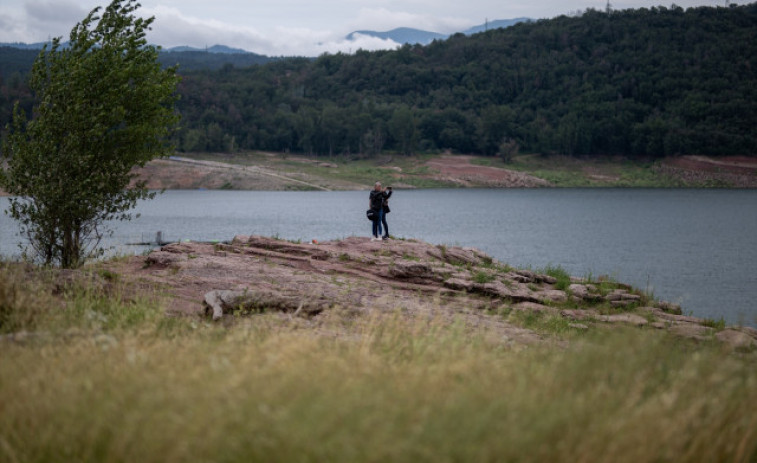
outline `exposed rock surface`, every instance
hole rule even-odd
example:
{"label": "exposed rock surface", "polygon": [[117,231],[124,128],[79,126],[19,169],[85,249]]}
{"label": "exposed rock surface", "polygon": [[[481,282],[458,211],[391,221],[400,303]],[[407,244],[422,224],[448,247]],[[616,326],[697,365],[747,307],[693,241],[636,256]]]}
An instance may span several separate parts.
{"label": "exposed rock surface", "polygon": [[152,282],[171,295],[168,303],[173,311],[206,315],[217,321],[233,314],[277,312],[313,320],[339,310],[358,316],[369,313],[399,313],[409,316],[435,316],[451,320],[463,318],[468,326],[484,326],[510,342],[526,344],[544,341],[545,337],[517,325],[516,314],[532,314],[537,317],[553,317],[576,331],[618,325],[667,330],[676,335],[701,341],[719,341],[736,349],[757,349],[757,330],[741,327],[714,329],[713,323],[680,314],[680,306],[653,300],[623,284],[604,281],[592,282],[574,278],[566,283],[553,276],[531,271],[513,269],[474,249],[433,245],[413,240],[395,240],[375,242],[359,237],[317,244],[303,244],[256,236],[237,236],[228,244],[181,243],[166,245],[144,257],[135,257],[122,265],[133,266],[127,273],[143,282]]}

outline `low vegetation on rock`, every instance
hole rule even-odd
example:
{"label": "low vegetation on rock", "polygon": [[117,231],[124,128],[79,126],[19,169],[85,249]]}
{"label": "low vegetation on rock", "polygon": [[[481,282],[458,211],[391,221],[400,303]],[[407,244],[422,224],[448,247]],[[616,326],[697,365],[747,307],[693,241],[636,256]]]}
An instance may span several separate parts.
{"label": "low vegetation on rock", "polygon": [[0,263],[0,458],[4,461],[270,461],[483,461],[754,461],[757,456],[757,409],[756,330],[681,315],[678,306],[654,300],[627,285],[605,279],[571,278],[559,267],[536,271],[515,269],[473,249],[402,240],[379,243],[356,237],[316,245],[240,235],[227,244],[184,243],[167,245],[147,255],[112,259],[75,270],[48,270],[15,263]]}

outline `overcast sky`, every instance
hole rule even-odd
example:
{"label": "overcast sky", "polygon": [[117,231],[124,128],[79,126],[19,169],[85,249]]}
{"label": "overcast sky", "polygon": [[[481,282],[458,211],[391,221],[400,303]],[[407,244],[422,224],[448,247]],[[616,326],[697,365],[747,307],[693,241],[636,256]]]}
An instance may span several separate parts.
{"label": "overcast sky", "polygon": [[[362,29],[384,31],[399,27],[410,27],[449,34],[491,20],[521,17],[547,18],[592,8],[604,10],[607,0],[319,0],[142,0],[139,13],[144,16],[155,16],[153,30],[148,37],[151,42],[166,47],[185,45],[200,47],[221,44],[271,56],[286,55],[317,56],[324,52],[350,52],[360,48],[372,50],[397,46],[393,43],[365,37],[356,42],[348,42],[343,38],[350,32]],[[107,0],[0,0],[0,42],[41,42],[57,36],[67,37],[72,27],[94,7],[107,4]],[[649,7],[661,5],[669,7],[673,2],[634,0],[610,1],[614,9]],[[696,6],[724,6],[726,1],[680,0],[673,3],[685,8]],[[747,4],[749,0],[733,0],[734,4]]]}

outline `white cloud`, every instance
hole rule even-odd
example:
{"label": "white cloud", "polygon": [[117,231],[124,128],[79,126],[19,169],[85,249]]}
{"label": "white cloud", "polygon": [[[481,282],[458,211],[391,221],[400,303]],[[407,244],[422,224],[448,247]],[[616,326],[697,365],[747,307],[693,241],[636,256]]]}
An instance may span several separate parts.
{"label": "white cloud", "polygon": [[159,44],[166,48],[182,45],[198,47],[210,46],[220,44],[258,52],[257,48],[269,49],[271,45],[270,41],[254,28],[236,26],[214,19],[202,19],[184,15],[177,8],[159,6],[154,8],[144,8],[139,12],[144,17],[152,16],[156,18],[148,35],[148,40],[153,43]]}
{"label": "white cloud", "polygon": [[84,8],[80,6],[80,2],[53,0],[32,0],[25,3],[25,10],[27,14],[27,20],[33,23],[57,26],[70,25],[75,24],[81,20],[90,12],[92,8]]}
{"label": "white cloud", "polygon": [[371,50],[395,48],[399,45],[389,40],[383,40],[371,37],[361,36],[352,41],[346,40],[343,34],[324,30],[316,30],[305,28],[275,27],[265,34],[253,27],[235,26],[217,20],[196,18],[184,15],[177,8],[157,7],[143,9],[142,16],[156,16],[152,31],[148,35],[148,41],[161,45],[165,48],[182,45],[187,45],[201,48],[217,44],[221,44],[271,56],[317,56],[323,53],[350,52],[360,49]]}
{"label": "white cloud", "polygon": [[353,23],[354,29],[361,30],[368,30],[385,31],[400,27],[409,27],[433,32],[446,33],[462,30],[474,25],[473,21],[464,18],[456,17],[437,16],[432,14],[425,13],[421,14],[412,13],[404,11],[393,11],[386,8],[362,8],[357,17]]}

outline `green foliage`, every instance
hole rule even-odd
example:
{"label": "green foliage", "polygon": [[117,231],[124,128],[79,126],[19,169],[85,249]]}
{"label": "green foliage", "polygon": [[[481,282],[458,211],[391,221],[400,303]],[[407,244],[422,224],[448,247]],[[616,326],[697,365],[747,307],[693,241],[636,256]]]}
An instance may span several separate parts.
{"label": "green foliage", "polygon": [[555,286],[556,289],[565,291],[571,283],[571,276],[565,269],[560,266],[548,266],[544,269],[543,273],[557,279]]}
{"label": "green foliage", "polygon": [[717,330],[722,330],[726,327],[725,320],[721,317],[717,320],[709,318],[705,318],[702,323],[703,326],[705,326],[713,328]]}
{"label": "green foliage", "polygon": [[483,284],[491,282],[495,280],[495,275],[489,272],[485,271],[477,271],[473,276],[473,281],[477,283]]}
{"label": "green foliage", "polygon": [[320,56],[316,59],[287,59],[249,68],[186,72],[179,106],[186,121],[177,142],[181,150],[230,151],[232,138],[237,148],[333,155],[454,151],[499,156],[509,162],[518,152],[572,155],[619,155],[644,158],[681,154],[748,154],[757,151],[757,67],[748,63],[757,53],[757,4],[725,8],[646,8],[616,12],[588,11],[578,17],[561,17],[492,30],[469,37],[459,35],[425,46],[405,46],[397,50]]}
{"label": "green foliage", "polygon": [[10,215],[19,221],[34,253],[47,264],[57,263],[64,267],[77,267],[86,259],[101,252],[98,247],[106,221],[131,219],[129,212],[138,200],[154,197],[141,182],[129,188],[134,176],[130,170],[158,156],[169,154],[172,148],[165,142],[178,118],[173,109],[177,77],[174,69],[161,70],[156,49],[146,44],[145,33],[154,19],[141,19],[133,14],[139,5],[130,0],[115,0],[98,16],[100,8],[95,9],[71,31],[68,48],[61,47],[61,38],[53,39],[51,48],[42,50],[32,69],[30,86],[38,98],[30,121],[19,106],[15,107],[12,126],[3,150],[8,166],[0,175],[0,186],[16,197],[11,199]]}
{"label": "green foliage", "polygon": [[[217,56],[209,53],[205,70],[189,59],[179,61],[174,52],[160,59],[180,64],[185,78],[179,87],[182,97],[178,104],[184,123],[174,140],[181,151],[227,152],[252,149],[325,155],[377,155],[384,151],[400,153],[453,151],[498,156],[508,162],[520,152],[577,156],[615,155],[649,158],[680,154],[741,155],[757,152],[757,68],[750,61],[757,53],[757,4],[726,8],[702,7],[688,9],[659,7],[606,12],[590,10],[574,17],[563,16],[467,36],[461,34],[424,46],[404,46],[398,50],[325,55],[316,59],[288,58],[246,67],[241,62],[218,68]],[[0,94],[0,123],[10,115],[12,101],[20,101],[23,108],[30,109],[28,92],[3,82]],[[19,69],[17,55],[8,53],[8,69]]]}

